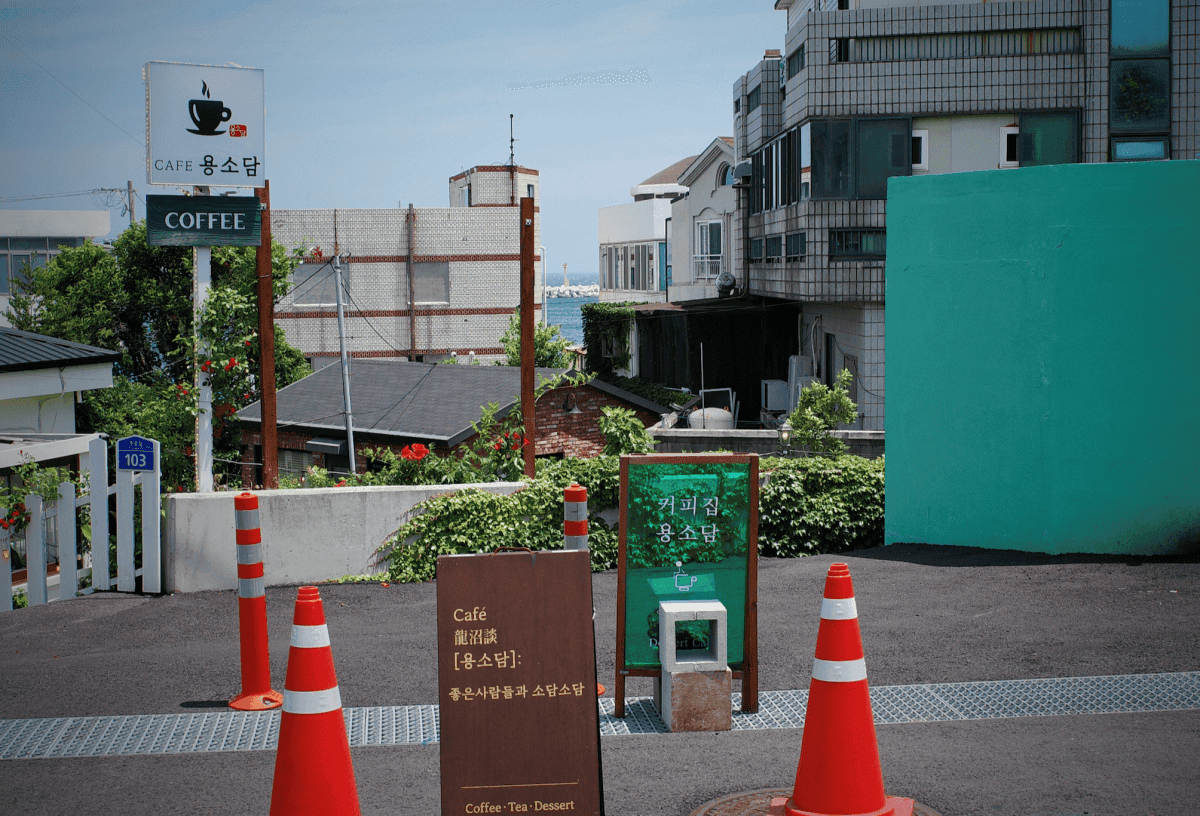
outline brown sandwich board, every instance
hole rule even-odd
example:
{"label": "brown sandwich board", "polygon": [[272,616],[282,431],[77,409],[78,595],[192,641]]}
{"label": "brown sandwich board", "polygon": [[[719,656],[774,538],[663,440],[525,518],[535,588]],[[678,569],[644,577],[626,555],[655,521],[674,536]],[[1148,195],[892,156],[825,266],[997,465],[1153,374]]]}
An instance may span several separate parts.
{"label": "brown sandwich board", "polygon": [[468,814],[603,814],[590,555],[583,550],[439,556],[437,594],[442,814]]}

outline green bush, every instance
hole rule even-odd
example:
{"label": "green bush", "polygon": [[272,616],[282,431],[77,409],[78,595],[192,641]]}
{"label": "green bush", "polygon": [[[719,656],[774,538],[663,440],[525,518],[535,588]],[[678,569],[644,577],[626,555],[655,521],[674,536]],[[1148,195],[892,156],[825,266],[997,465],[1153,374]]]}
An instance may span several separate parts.
{"label": "green bush", "polygon": [[860,457],[847,455],[834,458],[766,459],[761,463],[763,471],[769,472],[767,483],[760,491],[759,544],[761,553],[768,556],[793,557],[821,553],[832,553],[881,545],[883,541],[884,519],[884,459],[870,460]]}

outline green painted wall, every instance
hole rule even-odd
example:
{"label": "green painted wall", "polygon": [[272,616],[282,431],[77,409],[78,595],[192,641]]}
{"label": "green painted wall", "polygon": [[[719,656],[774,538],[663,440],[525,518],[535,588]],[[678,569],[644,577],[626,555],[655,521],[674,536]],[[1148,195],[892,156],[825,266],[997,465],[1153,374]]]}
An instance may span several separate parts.
{"label": "green painted wall", "polygon": [[886,324],[887,474],[886,540],[1050,552],[1169,553],[1200,540],[1200,161],[1123,164],[1084,164],[901,178],[889,184]]}

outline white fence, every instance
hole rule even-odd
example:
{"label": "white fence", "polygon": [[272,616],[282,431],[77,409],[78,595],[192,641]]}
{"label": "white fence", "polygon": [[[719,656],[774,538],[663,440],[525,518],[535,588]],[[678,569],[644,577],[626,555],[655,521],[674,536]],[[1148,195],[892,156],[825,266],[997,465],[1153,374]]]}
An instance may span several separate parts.
{"label": "white fence", "polygon": [[[108,446],[102,438],[91,441],[86,461],[81,460],[81,469],[89,474],[90,493],[76,496],[75,484],[64,482],[59,485],[57,502],[46,503],[37,493],[24,497],[29,520],[24,539],[26,566],[26,596],[29,607],[75,597],[81,591],[80,584],[90,577],[90,586],[81,590],[86,594],[96,589],[135,592],[137,576],[142,578],[142,592],[160,593],[162,585],[161,504],[158,442],[155,446],[155,470],[142,472],[118,471],[115,485],[108,485]],[[0,568],[0,612],[13,609],[12,547],[15,542],[11,530],[0,530],[0,551],[4,552]],[[87,505],[90,509],[92,547],[80,567],[77,510]],[[110,574],[108,498],[116,494],[117,523],[116,576]],[[137,534],[134,528],[136,489],[140,484],[142,496],[141,568],[136,567]],[[60,578],[56,594],[51,598],[48,569],[49,551],[56,549]]]}

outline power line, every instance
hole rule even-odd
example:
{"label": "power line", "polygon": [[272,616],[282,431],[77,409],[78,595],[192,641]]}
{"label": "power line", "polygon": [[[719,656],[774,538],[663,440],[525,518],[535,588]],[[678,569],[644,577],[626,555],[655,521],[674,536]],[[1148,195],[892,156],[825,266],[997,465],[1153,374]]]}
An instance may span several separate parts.
{"label": "power line", "polygon": [[145,142],[131,135],[115,122],[68,86],[33,58],[8,37],[4,36],[5,40],[29,60],[74,96],[144,149],[146,147]]}

